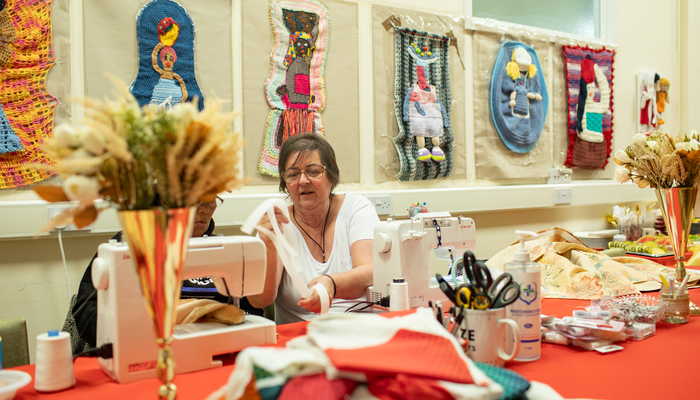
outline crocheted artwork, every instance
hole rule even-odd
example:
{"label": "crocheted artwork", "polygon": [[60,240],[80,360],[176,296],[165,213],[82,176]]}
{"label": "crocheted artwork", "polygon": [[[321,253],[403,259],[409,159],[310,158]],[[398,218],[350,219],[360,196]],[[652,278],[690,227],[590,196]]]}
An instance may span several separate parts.
{"label": "crocheted artwork", "polygon": [[263,144],[258,164],[258,173],[277,177],[279,152],[284,141],[291,136],[304,133],[313,133],[323,136],[323,127],[320,112],[324,109],[326,100],[324,76],[326,60],[328,51],[330,22],[327,11],[321,3],[315,0],[271,0],[269,8],[270,19],[275,38],[271,55],[270,71],[265,83],[265,96],[270,108],[264,133]]}
{"label": "crocheted artwork", "polygon": [[453,167],[452,144],[454,139],[451,123],[451,91],[449,69],[449,37],[395,26],[395,111],[400,133],[392,139],[399,155],[400,169],[396,176],[400,181],[425,180],[449,176]]}
{"label": "crocheted artwork", "polygon": [[534,49],[519,42],[509,41],[502,44],[497,58],[492,76],[490,96],[492,118],[497,131],[504,144],[511,150],[517,153],[525,153],[530,151],[536,144],[544,127],[548,105],[548,93],[537,55]]}
{"label": "crocheted artwork", "polygon": [[40,148],[45,138],[52,135],[54,112],[57,100],[47,92],[45,85],[46,76],[54,61],[52,37],[51,14],[52,1],[18,0],[0,1],[0,189],[19,187],[40,181],[49,177],[53,173],[37,168],[37,164],[52,165],[53,163]]}
{"label": "crocheted artwork", "polygon": [[613,105],[613,91],[612,82],[614,69],[613,65],[614,51],[603,48],[599,50],[595,50],[585,47],[563,45],[566,69],[568,96],[568,122],[569,144],[565,166],[594,170],[603,169],[607,163],[611,150],[613,119],[612,115]]}
{"label": "crocheted artwork", "polygon": [[130,84],[130,89],[140,105],[152,104],[158,107],[168,107],[181,102],[193,100],[197,96],[199,110],[204,108],[204,100],[195,77],[194,45],[195,33],[194,23],[184,8],[173,0],[152,0],[141,9],[136,21],[137,38],[139,55],[139,69],[136,79]]}

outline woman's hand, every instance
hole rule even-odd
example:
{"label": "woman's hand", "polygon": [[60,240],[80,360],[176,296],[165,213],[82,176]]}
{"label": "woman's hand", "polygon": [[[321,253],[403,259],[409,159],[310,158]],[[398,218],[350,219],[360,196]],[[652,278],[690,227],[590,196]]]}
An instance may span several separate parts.
{"label": "woman's hand", "polygon": [[[276,205],[274,208],[274,213],[280,230],[283,234],[283,224],[288,224],[290,221],[282,212]],[[274,232],[273,226],[266,212],[263,216],[259,222],[258,225],[272,232]],[[265,244],[268,249],[273,245],[272,241],[268,235],[261,232],[260,237]]]}
{"label": "woman's hand", "polygon": [[[298,302],[298,306],[302,307],[313,313],[321,313],[321,302],[319,294],[316,290],[312,290],[312,295],[308,298],[303,299]],[[318,283],[321,283],[326,289],[328,293],[329,299],[329,303],[331,303],[335,294],[334,291],[334,286],[332,281],[330,277],[323,275],[312,280],[308,285],[310,289]]]}

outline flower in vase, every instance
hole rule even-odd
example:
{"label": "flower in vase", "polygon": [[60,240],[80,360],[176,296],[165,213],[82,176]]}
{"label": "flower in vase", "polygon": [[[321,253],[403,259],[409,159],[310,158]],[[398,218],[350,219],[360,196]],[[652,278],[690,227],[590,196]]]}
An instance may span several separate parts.
{"label": "flower in vase", "polygon": [[700,136],[695,130],[688,134],[679,134],[671,135],[658,132],[640,133],[634,135],[633,141],[626,149],[617,151],[614,160],[622,169],[627,169],[626,173],[620,170],[615,173],[616,181],[625,182],[630,179],[641,188],[649,186],[658,189],[681,187],[700,187]]}
{"label": "flower in vase", "polygon": [[33,188],[39,196],[50,202],[71,201],[77,203],[75,209],[70,209],[60,223],[66,223],[73,219],[78,227],[92,224],[99,213],[94,201],[101,199],[111,203],[121,210],[136,210],[153,208],[155,204],[167,208],[189,207],[215,200],[217,194],[241,186],[239,167],[242,144],[240,134],[231,132],[230,125],[236,114],[220,112],[221,101],[208,101],[203,112],[198,110],[196,101],[177,104],[170,108],[140,107],[131,93],[123,88],[121,97],[110,101],[85,100],[86,118],[74,124],[64,124],[56,127],[53,138],[45,143],[45,151],[55,162],[55,166],[42,166],[59,174],[64,180],[61,186],[40,185]]}

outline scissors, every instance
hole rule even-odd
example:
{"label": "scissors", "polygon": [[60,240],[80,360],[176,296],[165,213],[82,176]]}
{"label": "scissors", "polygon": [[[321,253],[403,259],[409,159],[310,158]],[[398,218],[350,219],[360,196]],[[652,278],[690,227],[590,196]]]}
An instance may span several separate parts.
{"label": "scissors", "polygon": [[487,267],[477,261],[474,254],[470,251],[466,251],[463,258],[463,268],[468,279],[474,287],[485,293],[486,293],[494,281]]}
{"label": "scissors", "polygon": [[[512,280],[512,275],[506,272],[498,276],[492,283],[487,292],[487,294],[492,300],[491,308],[500,308],[511,304],[516,301],[520,293],[520,286]],[[503,287],[499,289],[502,283]]]}

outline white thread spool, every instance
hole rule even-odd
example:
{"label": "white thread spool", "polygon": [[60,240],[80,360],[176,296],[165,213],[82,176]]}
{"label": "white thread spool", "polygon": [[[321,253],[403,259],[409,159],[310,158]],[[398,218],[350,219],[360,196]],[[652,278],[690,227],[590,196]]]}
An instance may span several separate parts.
{"label": "white thread spool", "polygon": [[392,283],[390,285],[389,296],[390,294],[390,311],[397,311],[406,310],[410,308],[409,302],[408,289],[407,282],[405,282],[404,278],[394,278]]}
{"label": "white thread spool", "polygon": [[35,382],[35,390],[43,392],[50,392],[57,391],[69,388],[75,385],[75,380],[70,337],[70,333],[55,330],[47,332],[37,335],[36,355]]}

